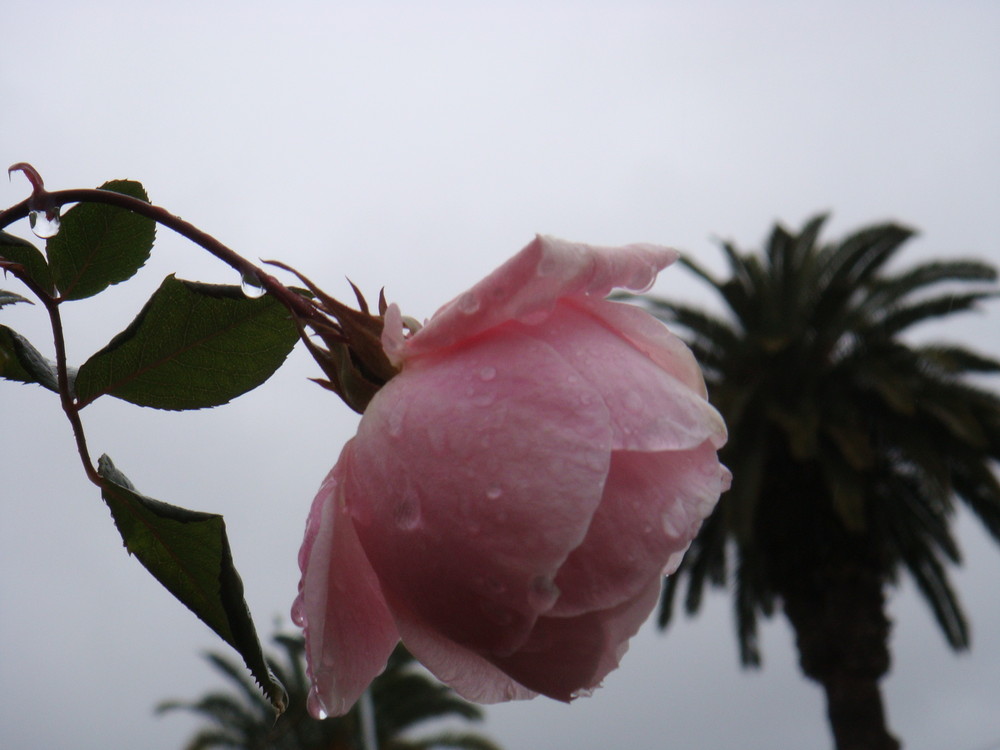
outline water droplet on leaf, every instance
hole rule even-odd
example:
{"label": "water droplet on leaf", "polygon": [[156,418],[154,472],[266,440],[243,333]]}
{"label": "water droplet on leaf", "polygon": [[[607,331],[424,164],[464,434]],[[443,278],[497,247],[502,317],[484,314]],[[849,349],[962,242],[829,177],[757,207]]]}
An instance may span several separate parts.
{"label": "water droplet on leaf", "polygon": [[44,211],[39,211],[33,210],[29,212],[29,223],[33,233],[39,238],[46,239],[53,237],[59,232],[60,224],[59,210],[57,208]]}

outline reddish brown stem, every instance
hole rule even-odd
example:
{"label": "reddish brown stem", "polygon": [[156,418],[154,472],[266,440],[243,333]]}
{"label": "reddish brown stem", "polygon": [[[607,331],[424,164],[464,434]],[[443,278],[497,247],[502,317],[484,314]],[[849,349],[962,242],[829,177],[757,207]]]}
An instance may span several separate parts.
{"label": "reddish brown stem", "polygon": [[0,230],[25,217],[41,202],[55,206],[79,202],[101,203],[122,208],[151,219],[171,229],[203,248],[246,277],[254,280],[298,316],[308,319],[321,317],[321,313],[305,298],[280,283],[277,279],[243,257],[207,233],[163,208],[133,197],[107,190],[95,189],[73,189],[50,192],[45,192],[39,176],[37,185],[30,175],[38,176],[32,168],[30,173],[22,168],[29,166],[19,164],[10,169],[21,168],[32,182],[34,191],[31,197],[5,210],[0,212]]}

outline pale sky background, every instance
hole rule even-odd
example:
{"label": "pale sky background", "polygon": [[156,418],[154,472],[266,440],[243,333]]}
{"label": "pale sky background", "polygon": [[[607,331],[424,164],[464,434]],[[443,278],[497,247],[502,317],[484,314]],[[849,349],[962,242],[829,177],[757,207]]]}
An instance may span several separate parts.
{"label": "pale sky background", "polygon": [[[974,255],[1000,264],[1000,2],[514,2],[496,3],[284,2],[6,2],[0,8],[0,166],[29,160],[53,188],[92,187],[113,178],[141,179],[152,198],[253,259],[276,257],[304,271],[344,300],[349,276],[373,299],[382,285],[409,316],[426,317],[541,232],[600,245],[645,241],[677,246],[718,268],[714,236],[758,247],[776,219],[797,228],[816,211],[833,211],[828,239],[873,220],[898,219],[922,230],[902,260]],[[99,495],[83,476],[55,396],[38,388],[0,381],[0,747],[175,750],[196,726],[186,715],[152,716],[162,698],[192,698],[223,683],[198,654],[225,646],[127,556]],[[145,495],[226,516],[233,550],[262,637],[287,618],[298,580],[296,556],[310,499],[357,422],[350,410],[306,379],[319,371],[299,349],[273,380],[229,406],[198,413],[162,413],[104,399],[83,412],[93,454],[108,453]],[[648,624],[603,690],[568,707],[545,699],[490,708],[485,730],[510,750],[829,748],[821,691],[800,677],[788,628],[780,617],[763,627],[765,668],[754,673],[739,670],[728,596],[718,591],[695,620],[681,620],[664,635]],[[1000,554],[967,515],[957,520],[966,563],[954,578],[974,627],[972,653],[953,656],[909,582],[891,597],[893,669],[884,686],[890,724],[909,750],[983,750],[1000,747]],[[126,325],[165,274],[235,283],[233,272],[163,228],[152,259],[134,280],[90,302],[66,305],[71,355],[77,365]],[[1000,306],[936,331],[1000,356]],[[41,309],[4,309],[3,321],[51,352]],[[711,304],[703,288],[680,269],[666,271],[655,291]],[[29,194],[24,178],[0,182],[0,205],[9,206]]]}

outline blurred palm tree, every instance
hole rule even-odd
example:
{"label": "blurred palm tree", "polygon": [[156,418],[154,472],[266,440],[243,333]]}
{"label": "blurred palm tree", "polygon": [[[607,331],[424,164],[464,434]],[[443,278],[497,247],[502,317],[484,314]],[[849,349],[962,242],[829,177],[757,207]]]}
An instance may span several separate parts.
{"label": "blurred palm tree", "polygon": [[648,297],[640,300],[661,319],[686,330],[692,349],[704,368],[711,398],[729,424],[730,438],[721,455],[735,479],[664,589],[659,618],[662,627],[669,623],[682,580],[688,581],[683,603],[689,614],[699,610],[706,584],[732,588],[742,664],[760,665],[757,618],[773,616],[779,604],[795,633],[802,670],[825,689],[829,719],[838,750],[892,750],[900,745],[887,729],[879,683],[889,667],[889,622],[885,610],[885,586],[896,585],[901,568],[910,574],[953,649],[969,647],[968,623],[946,573],[946,565],[960,563],[960,551],[951,530],[957,499],[971,509],[995,540],[1000,540],[1000,489],[992,467],[1000,452],[1000,400],[968,377],[1000,371],[1000,362],[955,344],[918,345],[902,338],[913,326],[967,311],[994,294],[995,268],[974,260],[933,261],[890,272],[886,266],[914,232],[895,223],[867,227],[832,245],[817,242],[825,216],[808,221],[797,235],[776,225],[762,254],[746,253],[722,243],[730,277],[720,279],[688,257],[680,262],[721,296],[726,308],[722,317],[691,306]]}
{"label": "blurred palm tree", "polygon": [[[360,708],[356,706],[344,716],[315,720],[305,708],[309,685],[305,667],[303,639],[299,636],[277,635],[273,640],[282,648],[283,660],[269,658],[270,667],[289,692],[288,708],[276,722],[273,708],[250,678],[241,664],[217,653],[208,653],[205,658],[232,683],[234,690],[210,692],[193,702],[170,700],[157,705],[157,713],[184,710],[198,714],[209,722],[188,741],[185,750],[209,750],[215,748],[230,748],[236,750],[361,750],[363,729]],[[458,718],[467,721],[479,721],[484,717],[481,709],[457,696],[450,688],[438,682],[416,665],[412,656],[400,644],[391,655],[385,670],[369,688],[372,703],[377,744],[380,750],[439,750],[445,748],[458,748],[466,750],[500,750],[498,746],[483,736],[471,733],[444,731],[425,737],[411,738],[407,733],[415,726],[434,719]]]}

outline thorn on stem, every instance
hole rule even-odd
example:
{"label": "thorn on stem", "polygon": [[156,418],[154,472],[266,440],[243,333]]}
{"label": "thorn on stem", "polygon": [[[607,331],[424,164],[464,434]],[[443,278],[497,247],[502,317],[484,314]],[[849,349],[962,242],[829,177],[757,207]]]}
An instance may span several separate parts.
{"label": "thorn on stem", "polygon": [[45,192],[43,179],[38,172],[31,164],[24,162],[20,162],[8,167],[8,173],[9,179],[12,179],[12,174],[17,171],[23,173],[32,185],[33,196],[39,196],[44,194]]}

